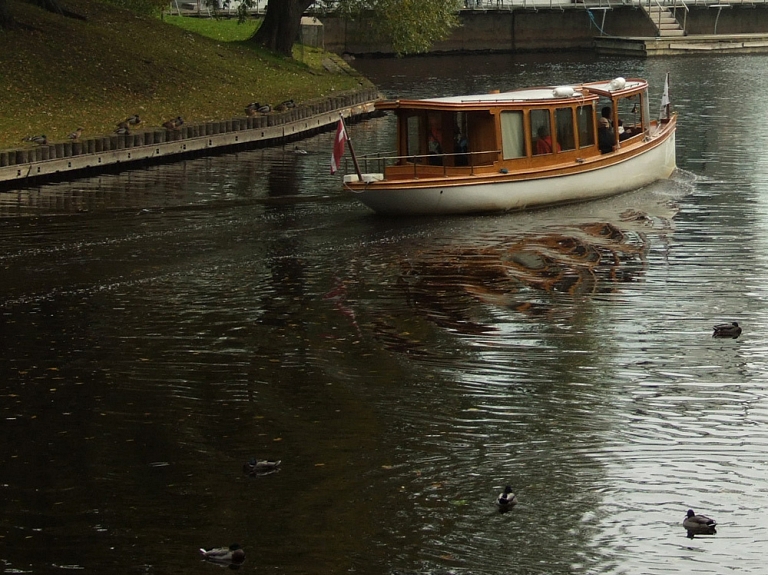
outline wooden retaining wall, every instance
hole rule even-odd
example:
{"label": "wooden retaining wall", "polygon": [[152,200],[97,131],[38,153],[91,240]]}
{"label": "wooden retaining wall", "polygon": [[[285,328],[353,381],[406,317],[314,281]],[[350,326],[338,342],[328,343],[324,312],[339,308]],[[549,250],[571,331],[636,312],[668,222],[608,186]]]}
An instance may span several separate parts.
{"label": "wooden retaining wall", "polygon": [[178,131],[159,128],[138,130],[130,134],[93,137],[71,142],[58,142],[40,146],[0,151],[0,189],[11,189],[83,171],[98,171],[122,166],[129,169],[140,163],[176,160],[186,156],[244,146],[271,145],[293,139],[298,139],[336,125],[340,114],[346,118],[372,113],[374,102],[381,97],[375,88],[363,90],[300,104],[286,111],[205,123],[184,125]]}

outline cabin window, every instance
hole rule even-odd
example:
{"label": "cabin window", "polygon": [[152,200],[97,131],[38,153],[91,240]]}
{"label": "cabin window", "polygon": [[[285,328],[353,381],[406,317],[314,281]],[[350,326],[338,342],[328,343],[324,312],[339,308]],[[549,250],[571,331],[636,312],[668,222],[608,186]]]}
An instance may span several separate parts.
{"label": "cabin window", "polygon": [[620,98],[616,101],[618,114],[618,125],[619,139],[623,140],[643,132],[643,117],[640,96],[636,94],[630,97]]}
{"label": "cabin window", "polygon": [[412,157],[420,155],[422,152],[421,146],[420,131],[421,118],[417,115],[412,115],[407,117],[407,146],[406,144],[407,155]]}
{"label": "cabin window", "polygon": [[454,114],[453,129],[453,165],[458,166],[465,166],[469,165],[469,150],[467,114],[463,112],[458,112]]}
{"label": "cabin window", "polygon": [[531,147],[533,155],[541,155],[553,153],[554,150],[551,135],[551,126],[549,109],[535,109],[530,111],[531,137]]}
{"label": "cabin window", "polygon": [[503,111],[501,114],[501,124],[502,142],[503,160],[523,157],[526,155],[525,146],[523,115],[523,111]]}
{"label": "cabin window", "polygon": [[619,142],[643,133],[647,122],[646,116],[644,112],[646,107],[645,102],[646,99],[642,99],[638,93],[634,95],[613,100],[602,98],[600,102],[601,121],[605,117],[609,123],[611,132]]}
{"label": "cabin window", "polygon": [[575,150],[575,140],[573,116],[572,108],[559,108],[555,110],[556,129],[557,141],[557,147],[558,151]]}
{"label": "cabin window", "polygon": [[591,105],[577,107],[577,120],[579,139],[579,146],[582,148],[594,146],[595,142],[594,131],[594,107]]}
{"label": "cabin window", "polygon": [[427,134],[427,145],[428,163],[431,165],[443,165],[443,145],[442,116],[440,112],[429,112],[427,116],[428,129]]}

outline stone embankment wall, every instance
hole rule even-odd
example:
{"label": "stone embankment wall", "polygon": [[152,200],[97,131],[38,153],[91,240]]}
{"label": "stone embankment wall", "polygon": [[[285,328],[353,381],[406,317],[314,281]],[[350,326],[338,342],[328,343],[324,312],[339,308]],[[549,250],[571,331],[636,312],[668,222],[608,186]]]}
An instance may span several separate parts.
{"label": "stone embankment wall", "polygon": [[[690,6],[689,11],[685,19],[685,29],[689,35],[708,35],[715,33],[715,24],[717,35],[730,34],[757,34],[768,33],[768,4],[718,4],[707,6]],[[678,20],[683,23],[683,15],[679,13]]]}
{"label": "stone embankment wall", "polygon": [[286,111],[194,124],[186,124],[175,130],[160,128],[139,129],[127,135],[112,135],[87,138],[77,141],[51,143],[40,146],[0,151],[0,190],[54,178],[76,171],[96,171],[119,165],[126,168],[141,163],[177,160],[183,157],[214,152],[240,146],[272,145],[304,137],[336,126],[340,114],[345,117],[358,117],[373,112],[373,102],[381,97],[377,89],[371,88],[319,100],[302,103]]}
{"label": "stone embankment wall", "polygon": [[[529,9],[521,8],[480,11],[462,11],[460,15],[462,25],[453,31],[449,38],[433,47],[432,53],[473,52],[528,52],[566,50],[592,50],[594,37],[602,35],[637,37],[656,37],[656,30],[646,13],[637,6],[618,5],[606,10],[583,4],[576,3],[560,7]],[[360,55],[392,54],[392,46],[376,41],[370,21],[363,19],[351,22],[335,17],[322,17],[325,49],[332,52]],[[768,4],[738,4],[722,9],[717,24],[717,34],[735,34],[768,32]],[[684,21],[682,10],[678,15],[678,20],[685,23],[687,34],[713,34],[718,9],[706,6],[690,6]]]}

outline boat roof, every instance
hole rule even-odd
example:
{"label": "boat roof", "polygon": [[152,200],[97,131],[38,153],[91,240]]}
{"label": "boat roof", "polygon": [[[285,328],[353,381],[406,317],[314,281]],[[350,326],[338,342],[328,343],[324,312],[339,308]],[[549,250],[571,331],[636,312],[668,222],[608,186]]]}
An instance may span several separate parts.
{"label": "boat roof", "polygon": [[647,87],[647,81],[639,79],[628,79],[618,78],[613,80],[593,82],[571,85],[534,87],[494,93],[440,97],[415,100],[400,99],[396,100],[389,100],[377,103],[376,107],[380,109],[413,108],[420,108],[466,106],[475,108],[506,104],[559,101],[571,101],[575,99],[595,99],[595,95],[609,97],[630,95],[643,90]]}

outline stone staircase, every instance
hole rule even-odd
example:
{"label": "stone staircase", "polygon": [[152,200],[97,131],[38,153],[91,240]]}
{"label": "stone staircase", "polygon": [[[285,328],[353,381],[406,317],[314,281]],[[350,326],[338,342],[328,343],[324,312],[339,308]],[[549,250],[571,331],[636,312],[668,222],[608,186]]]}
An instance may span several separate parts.
{"label": "stone staircase", "polygon": [[678,22],[669,8],[658,5],[649,6],[646,4],[642,4],[643,9],[657,30],[657,36],[662,37],[672,37],[685,36],[685,32]]}

